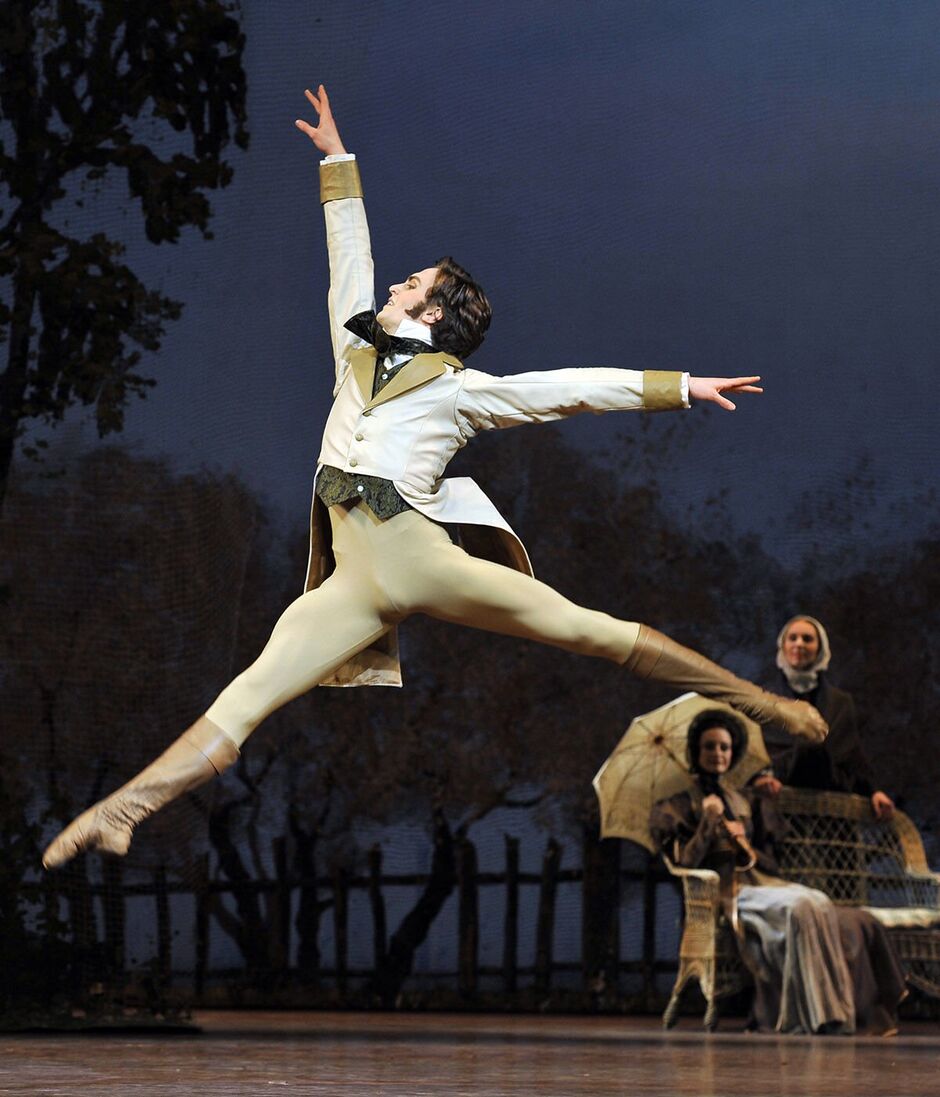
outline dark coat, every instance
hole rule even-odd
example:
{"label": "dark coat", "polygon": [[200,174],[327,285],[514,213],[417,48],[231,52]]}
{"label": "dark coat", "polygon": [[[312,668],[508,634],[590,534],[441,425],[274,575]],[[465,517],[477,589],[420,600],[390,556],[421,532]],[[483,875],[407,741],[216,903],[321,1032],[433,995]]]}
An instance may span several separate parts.
{"label": "dark coat", "polygon": [[855,793],[869,797],[875,790],[871,768],[859,736],[856,706],[851,694],[830,684],[822,672],[815,692],[802,695],[793,692],[781,672],[774,680],[767,683],[768,688],[783,695],[806,700],[813,704],[829,724],[829,734],[823,744],[813,744],[792,738],[780,728],[773,726],[765,727],[764,738],[772,760],[774,775],[785,784],[796,787]]}

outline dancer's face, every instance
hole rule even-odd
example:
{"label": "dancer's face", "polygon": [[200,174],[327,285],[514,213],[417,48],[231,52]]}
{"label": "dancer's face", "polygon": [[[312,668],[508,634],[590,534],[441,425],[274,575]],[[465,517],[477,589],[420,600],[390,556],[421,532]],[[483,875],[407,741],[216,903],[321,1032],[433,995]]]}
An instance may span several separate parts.
{"label": "dancer's face", "polygon": [[727,729],[720,726],[706,729],[699,739],[699,747],[698,768],[707,773],[715,775],[720,775],[728,771],[731,765],[733,739]]}
{"label": "dancer's face", "polygon": [[816,628],[811,622],[804,620],[796,620],[790,624],[784,637],[783,646],[784,658],[790,666],[797,670],[801,670],[812,665],[819,653],[820,643]]}
{"label": "dancer's face", "polygon": [[389,287],[389,298],[387,302],[377,314],[377,319],[384,330],[389,334],[395,333],[406,315],[429,326],[441,318],[442,312],[439,306],[426,307],[425,303],[438,273],[438,267],[425,269],[409,276],[403,283],[394,284]]}

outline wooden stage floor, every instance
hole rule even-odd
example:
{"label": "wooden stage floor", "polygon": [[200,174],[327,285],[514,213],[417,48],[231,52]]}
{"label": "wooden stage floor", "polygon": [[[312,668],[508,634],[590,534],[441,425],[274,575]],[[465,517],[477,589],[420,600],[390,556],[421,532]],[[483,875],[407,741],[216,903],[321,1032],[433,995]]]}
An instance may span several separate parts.
{"label": "wooden stage floor", "polygon": [[776,1037],[745,1035],[734,1021],[717,1034],[705,1035],[692,1018],[684,1018],[678,1030],[664,1034],[655,1018],[559,1017],[433,1014],[204,1012],[196,1016],[203,1031],[199,1035],[81,1034],[0,1034],[0,1094],[87,1095],[118,1097],[181,1094],[203,1097],[289,1093],[346,1097],[428,1097],[621,1095],[809,1097],[933,1097],[940,1092],[940,1025],[908,1023],[896,1039]]}

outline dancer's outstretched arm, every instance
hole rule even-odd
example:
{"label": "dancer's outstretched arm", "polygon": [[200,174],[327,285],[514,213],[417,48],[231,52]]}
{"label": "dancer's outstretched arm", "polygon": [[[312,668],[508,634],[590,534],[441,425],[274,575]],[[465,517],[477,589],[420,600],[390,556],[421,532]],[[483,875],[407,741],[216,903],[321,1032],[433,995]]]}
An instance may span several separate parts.
{"label": "dancer's outstretched arm", "polygon": [[[688,407],[680,372],[631,370],[605,367],[585,367],[496,376],[471,369],[465,370],[457,411],[466,422],[465,437],[480,430],[505,428],[526,423],[548,422],[586,412],[596,413],[633,410],[667,410]],[[732,378],[689,378],[687,394],[691,400],[712,402],[732,411],[736,405],[722,393],[761,393],[758,376]]]}

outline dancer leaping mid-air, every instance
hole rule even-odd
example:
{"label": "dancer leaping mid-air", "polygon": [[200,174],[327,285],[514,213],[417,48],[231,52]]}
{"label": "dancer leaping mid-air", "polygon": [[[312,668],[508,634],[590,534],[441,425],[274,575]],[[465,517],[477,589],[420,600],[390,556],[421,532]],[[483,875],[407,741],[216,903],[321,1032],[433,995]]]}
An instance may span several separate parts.
{"label": "dancer leaping mid-air", "polygon": [[[371,249],[357,162],[343,147],[324,87],[305,95],[319,116],[317,127],[299,119],[295,125],[325,156],[319,168],[330,269],[329,313],[335,366],[334,402],[324,432],[314,488],[310,557],[305,592],[285,609],[258,659],[226,686],[205,713],[142,772],[74,820],[45,850],[44,865],[54,868],[85,849],[125,854],[136,825],[167,803],[233,765],[245,740],[270,713],[317,684],[400,685],[395,627],[414,612],[614,661],[632,674],[725,701],[757,721],[782,723],[792,734],[820,742],[827,726],[811,705],[769,694],[649,627],[577,605],[534,578],[524,546],[472,479],[442,479],[448,460],[480,431],[554,420],[580,413],[688,407],[694,399],[734,409],[726,394],[762,392],[758,377],[700,378],[674,372],[578,367],[497,377],[463,365],[482,342],[490,322],[491,306],[479,285],[451,257],[443,258],[390,287],[388,299],[375,315]],[[489,527],[504,562],[471,555],[452,541],[444,525]]]}

